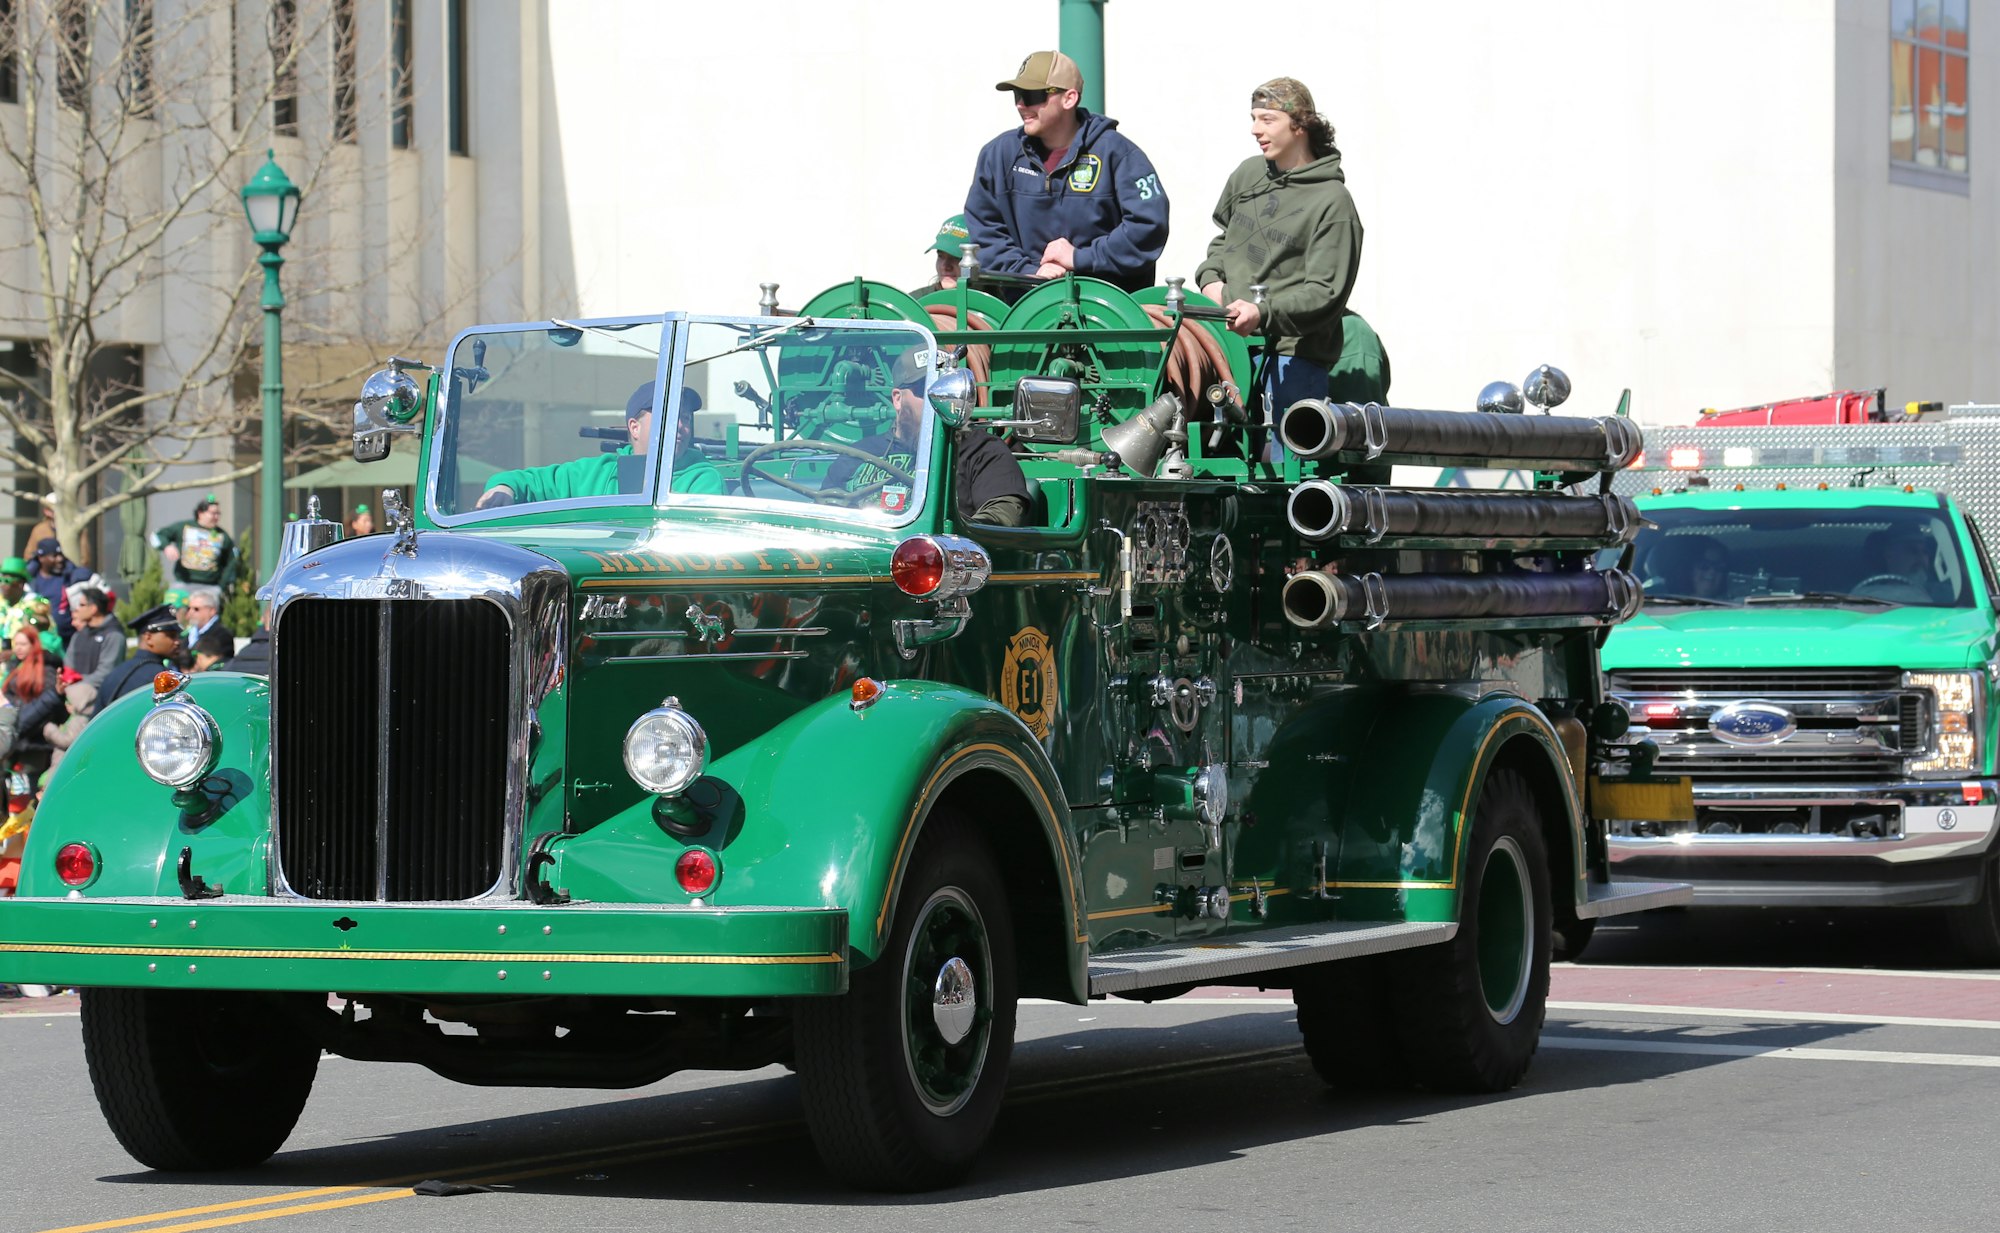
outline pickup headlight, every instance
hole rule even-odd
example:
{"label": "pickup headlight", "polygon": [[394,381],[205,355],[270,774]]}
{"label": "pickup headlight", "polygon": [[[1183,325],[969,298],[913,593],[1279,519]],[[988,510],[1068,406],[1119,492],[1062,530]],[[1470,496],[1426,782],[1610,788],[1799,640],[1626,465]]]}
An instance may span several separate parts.
{"label": "pickup headlight", "polygon": [[624,761],[631,778],[647,791],[661,795],[673,795],[685,789],[706,767],[707,739],[700,725],[679,707],[677,699],[669,698],[659,707],[644,714],[631,726],[624,742]]}
{"label": "pickup headlight", "polygon": [[215,766],[220,754],[220,732],[214,720],[200,707],[181,698],[159,704],[138,725],[135,742],[137,757],[143,771],[161,785],[184,789],[202,781]]}
{"label": "pickup headlight", "polygon": [[1951,775],[1977,773],[1982,766],[1983,684],[1979,674],[1971,672],[1915,672],[1904,674],[1906,687],[1928,690],[1933,696],[1936,740],[1928,755],[1913,759],[1909,765],[1911,773]]}

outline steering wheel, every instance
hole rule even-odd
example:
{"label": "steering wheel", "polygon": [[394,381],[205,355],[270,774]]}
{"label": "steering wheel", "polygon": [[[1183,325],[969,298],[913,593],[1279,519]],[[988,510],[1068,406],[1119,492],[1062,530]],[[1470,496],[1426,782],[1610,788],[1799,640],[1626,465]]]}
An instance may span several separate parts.
{"label": "steering wheel", "polygon": [[1900,574],[1884,573],[1871,576],[1855,584],[1850,590],[1857,593],[1865,592],[1874,587],[1883,588],[1885,598],[1908,598],[1918,602],[1929,603],[1934,598],[1926,587]]}
{"label": "steering wheel", "polygon": [[887,479],[852,490],[832,489],[813,486],[756,468],[757,463],[785,449],[808,449],[851,458],[877,467],[915,488],[918,478],[911,472],[880,456],[841,442],[792,439],[760,445],[743,457],[740,464],[743,495],[754,496],[751,481],[752,475],[817,502],[858,508],[864,501],[877,495],[888,485]]}

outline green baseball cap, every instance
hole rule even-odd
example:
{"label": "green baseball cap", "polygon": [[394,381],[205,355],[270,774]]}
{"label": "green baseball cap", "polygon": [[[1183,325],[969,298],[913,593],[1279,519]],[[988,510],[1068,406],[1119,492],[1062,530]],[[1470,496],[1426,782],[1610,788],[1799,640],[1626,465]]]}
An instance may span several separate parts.
{"label": "green baseball cap", "polygon": [[965,216],[961,214],[956,214],[945,220],[940,226],[936,239],[928,251],[936,251],[956,259],[963,257],[963,245],[969,237]]}
{"label": "green baseball cap", "polygon": [[187,606],[189,598],[188,592],[178,587],[164,591],[162,601],[164,605],[176,608]]}
{"label": "green baseball cap", "polygon": [[28,575],[25,560],[18,556],[9,556],[0,561],[0,577],[11,577],[26,582]]}

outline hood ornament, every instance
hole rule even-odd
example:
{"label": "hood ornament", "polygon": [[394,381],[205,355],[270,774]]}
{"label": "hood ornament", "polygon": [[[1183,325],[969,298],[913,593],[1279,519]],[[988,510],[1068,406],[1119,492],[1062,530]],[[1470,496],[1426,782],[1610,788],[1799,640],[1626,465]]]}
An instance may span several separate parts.
{"label": "hood ornament", "polygon": [[395,538],[389,550],[397,554],[414,557],[418,551],[417,532],[413,515],[405,503],[400,489],[389,488],[382,491],[382,505],[389,529]]}

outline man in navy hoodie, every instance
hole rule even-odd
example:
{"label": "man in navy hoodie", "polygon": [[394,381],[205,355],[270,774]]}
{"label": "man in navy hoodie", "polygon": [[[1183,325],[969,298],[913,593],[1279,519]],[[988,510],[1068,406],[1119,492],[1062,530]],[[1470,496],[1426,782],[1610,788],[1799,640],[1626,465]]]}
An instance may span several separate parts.
{"label": "man in navy hoodie", "polygon": [[981,149],[965,208],[966,225],[982,270],[1051,279],[1070,271],[1106,280],[1132,292],[1151,285],[1168,235],[1168,201],[1151,162],[1140,148],[1117,132],[1117,122],[1079,106],[1083,80],[1076,62],[1057,51],[1038,51],[1029,56],[1012,79],[998,83],[995,89],[1012,92],[1022,125],[995,138]]}

